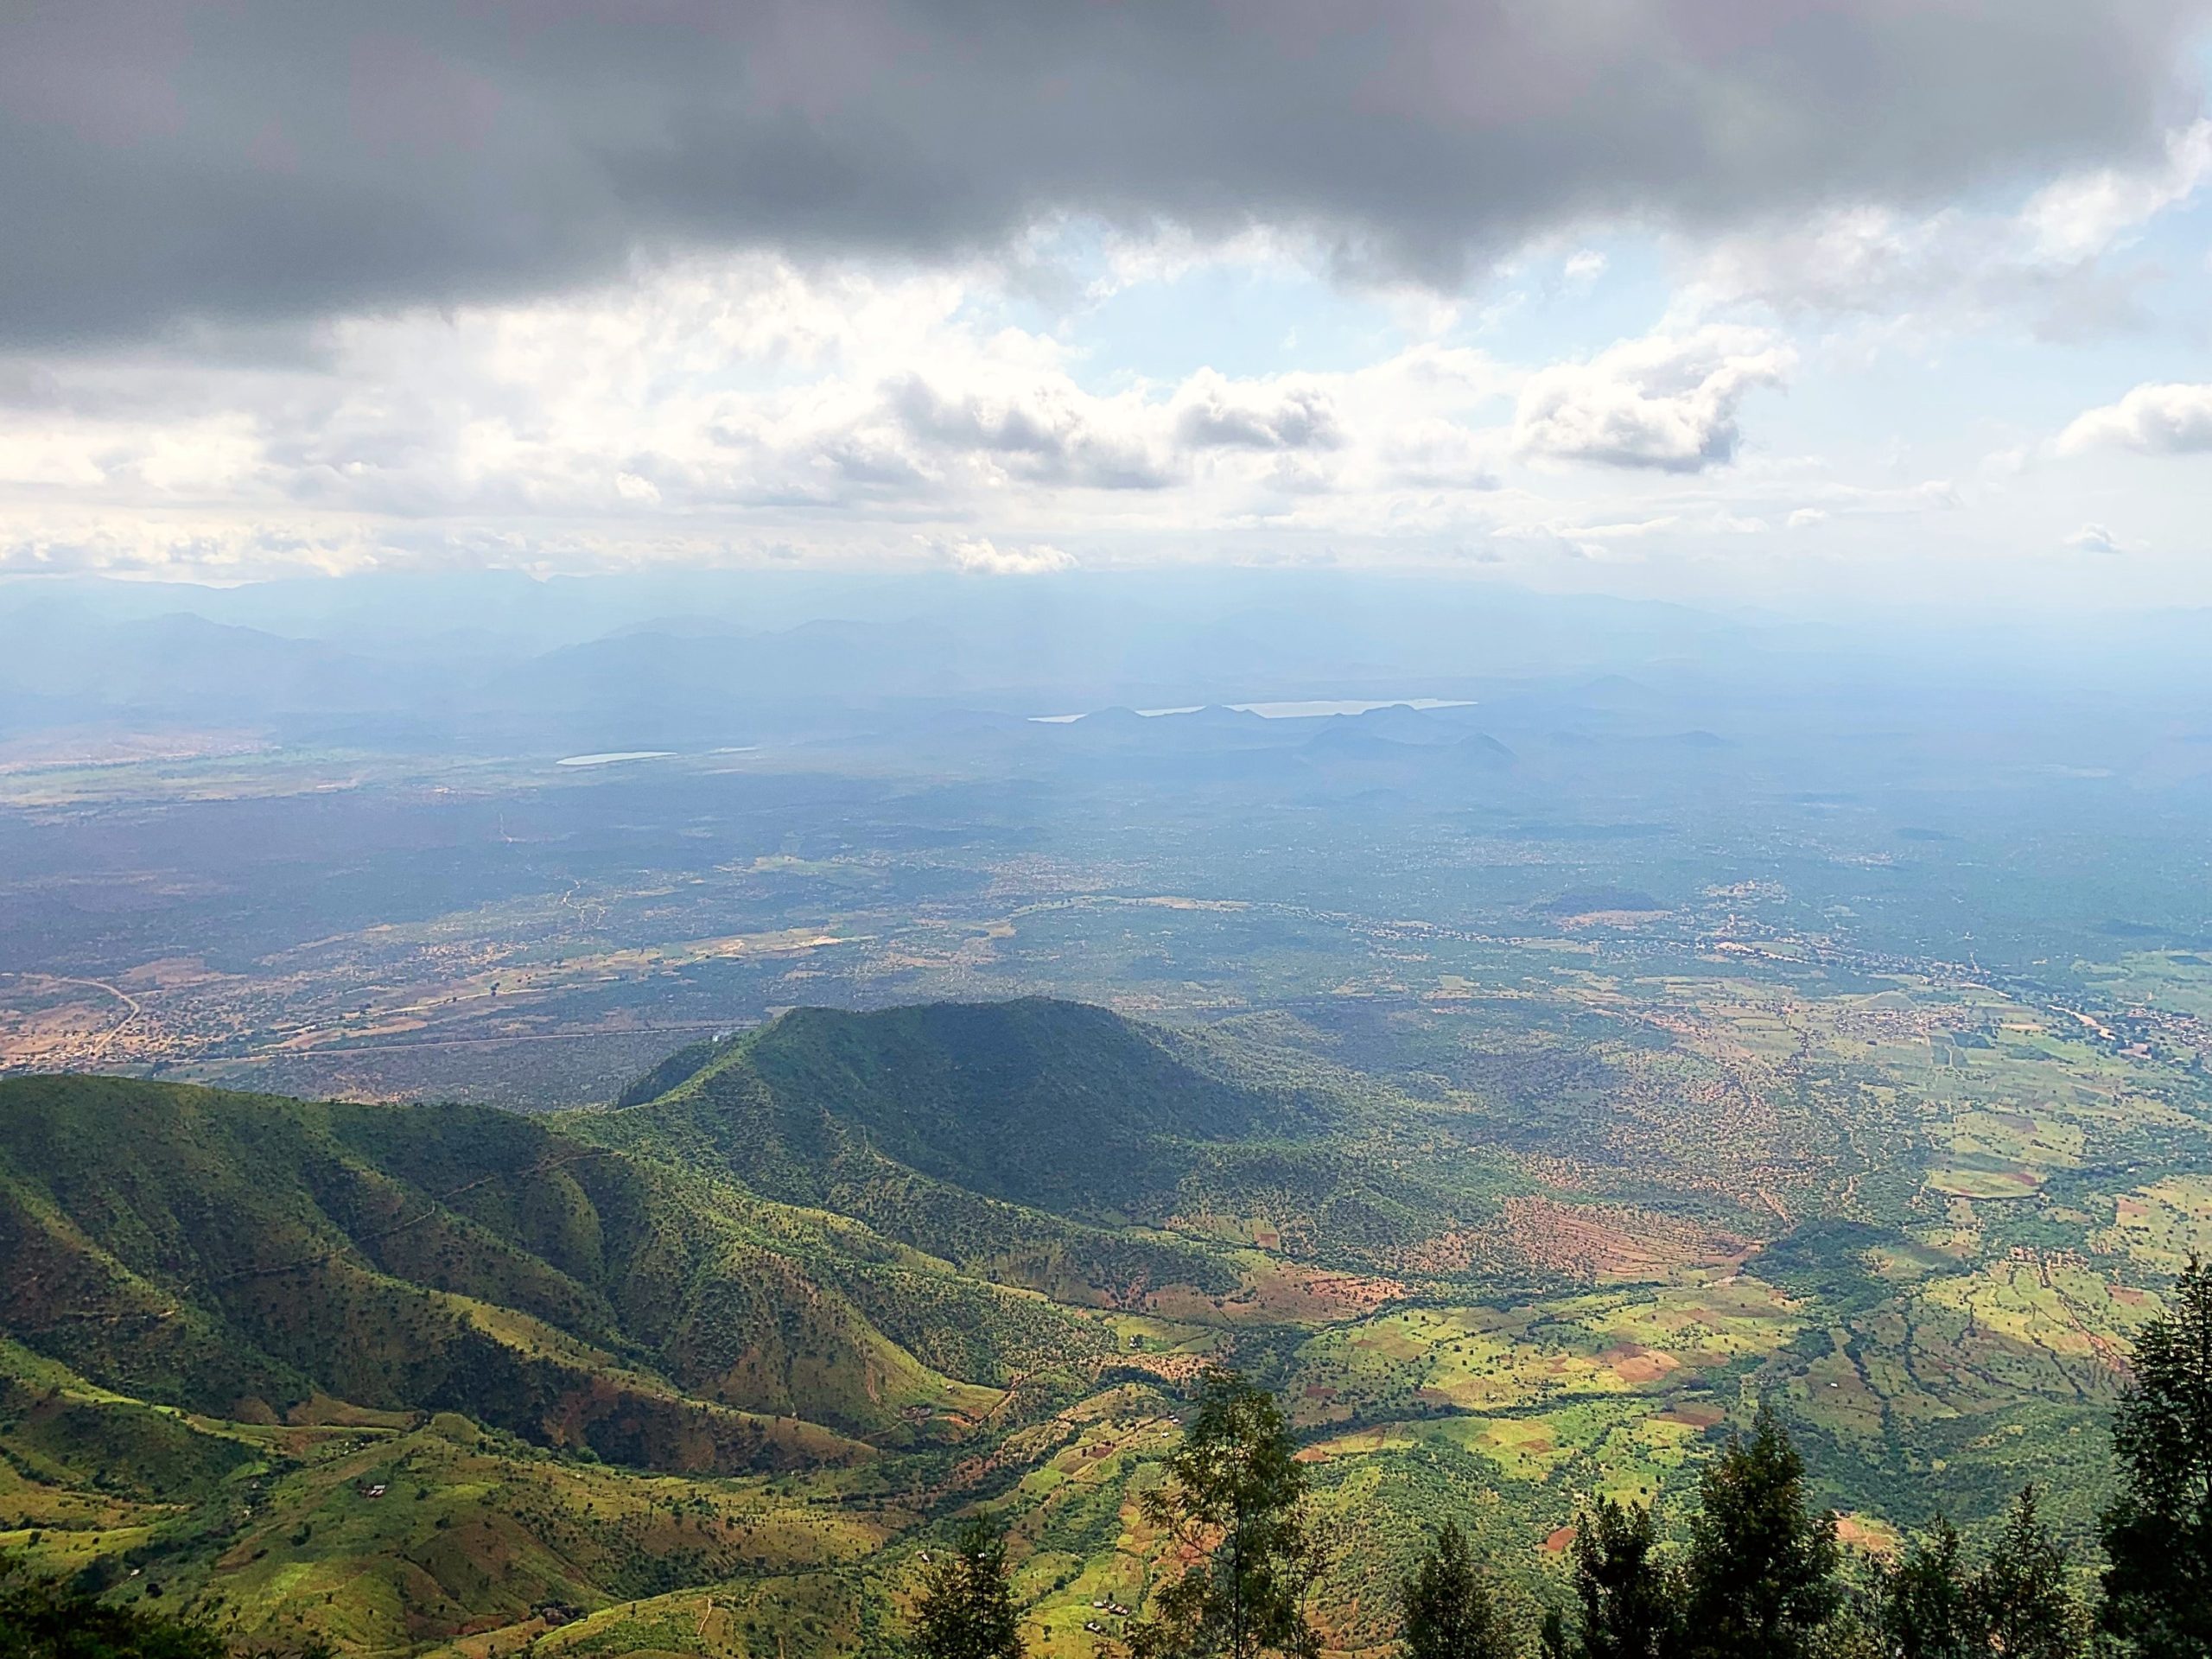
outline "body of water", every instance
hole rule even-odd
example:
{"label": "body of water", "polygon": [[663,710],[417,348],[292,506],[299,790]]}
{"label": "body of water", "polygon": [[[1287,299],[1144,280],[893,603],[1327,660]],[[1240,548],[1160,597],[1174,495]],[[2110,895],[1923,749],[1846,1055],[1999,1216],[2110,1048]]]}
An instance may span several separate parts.
{"label": "body of water", "polygon": [[[1236,712],[1253,714],[1267,719],[1296,719],[1359,715],[1386,708],[1402,707],[1418,711],[1473,706],[1472,699],[1402,698],[1399,699],[1329,699],[1258,702],[1225,705]],[[1147,719],[1200,713],[1204,704],[1184,707],[1141,709],[1134,711]],[[1085,717],[1081,713],[1030,717],[1033,723],[1067,724]]]}
{"label": "body of water", "polygon": [[629,751],[592,753],[563,758],[556,762],[558,766],[578,768],[600,766],[636,761],[671,757],[675,752],[659,751]]}

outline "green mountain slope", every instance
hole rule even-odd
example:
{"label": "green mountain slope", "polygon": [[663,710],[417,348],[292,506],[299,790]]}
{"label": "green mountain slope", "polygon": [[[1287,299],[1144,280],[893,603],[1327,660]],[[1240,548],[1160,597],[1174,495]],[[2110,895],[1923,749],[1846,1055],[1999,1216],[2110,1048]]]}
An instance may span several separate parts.
{"label": "green mountain slope", "polygon": [[[1209,1361],[1242,1364],[1280,1391],[1344,1550],[1316,1593],[1338,1647],[1363,1651],[1390,1636],[1390,1581],[1426,1528],[1455,1515],[1524,1592],[1558,1567],[1557,1541],[1589,1493],[1682,1493],[1713,1442],[1762,1398],[1791,1412],[1824,1495],[1876,1538],[1943,1504],[1980,1526],[2031,1475],[2079,1529],[2098,1499],[2115,1357],[2161,1292],[2120,1258],[2145,1238],[2177,1249],[2212,1205],[2193,1173],[2140,1187],[2062,1234],[2062,1211],[1932,1192],[1899,1210],[1881,1172],[1827,1149],[1900,1145],[1859,1093],[1801,1087],[1802,1050],[1733,1093],[1671,1043],[1636,1038],[1662,1081],[1629,1090],[1630,1066],[1496,1071],[1542,1034],[1478,1051],[1459,1084],[1440,1064],[1370,1078],[1343,1070],[1324,1031],[1177,1033],[1060,1002],[806,1012],[664,1061],[609,1109],[535,1118],[474,1109],[321,1104],[96,1077],[0,1082],[0,1550],[129,1598],[216,1610],[260,1640],[321,1632],[350,1652],[482,1659],[496,1652],[689,1653],[809,1659],[881,1650],[920,1553],[976,1509],[1007,1518],[1022,1590],[1054,1651],[1088,1651],[1101,1606],[1141,1605],[1164,1545],[1138,1502],[1179,1433],[1179,1389]],[[1710,1154],[1751,1141],[1732,1173]]]}
{"label": "green mountain slope", "polygon": [[1340,1079],[1274,1063],[1262,1051],[1145,1027],[1079,1005],[1037,1001],[856,1015],[800,1010],[739,1041],[675,1057],[640,1105],[547,1120],[480,1109],[307,1103],[104,1077],[0,1082],[0,1249],[16,1268],[0,1287],[0,1331],[100,1389],[239,1422],[313,1418],[329,1400],[377,1411],[461,1411],[530,1440],[657,1469],[727,1471],[864,1458],[875,1448],[960,1439],[1013,1380],[1095,1369],[1117,1339],[1077,1308],[1232,1295],[1245,1276],[1233,1254],[1255,1222],[1365,1199],[1341,1166],[1344,1135],[1364,1109]]}
{"label": "green mountain slope", "polygon": [[[1083,1306],[1171,1289],[1185,1300],[1236,1293],[1249,1264],[1173,1212],[1209,1156],[1272,1123],[1340,1123],[1348,1102],[1222,1052],[1063,1004],[876,1016],[795,1014],[742,1043],[675,1058],[634,1109],[547,1120],[486,1109],[311,1103],[105,1077],[0,1081],[0,1544],[125,1595],[181,1594],[266,1636],[311,1630],[363,1650],[404,1652],[486,1628],[550,1628],[734,1578],[849,1635],[858,1605],[842,1568],[899,1520],[817,1522],[807,1500],[895,1452],[924,1454],[910,1472],[869,1474],[886,1495],[944,1475],[930,1448],[1001,1440],[1085,1395],[1125,1341],[1114,1320]],[[1057,1116],[1107,1204],[1018,1144]],[[758,1484],[779,1471],[804,1477],[797,1493]],[[1136,1210],[1186,1230],[1125,1224]]]}
{"label": "green mountain slope", "polygon": [[[16,1344],[0,1340],[0,1555],[164,1611],[191,1606],[256,1644],[320,1636],[349,1655],[416,1653],[492,1629],[533,1633],[693,1586],[737,1578],[798,1594],[880,1544],[885,1519],[827,1511],[765,1484],[631,1471],[534,1446],[456,1414],[381,1414],[345,1408],[323,1423],[252,1424],[187,1414],[121,1397]],[[812,1477],[811,1496],[838,1478],[834,1463]]]}
{"label": "green mountain slope", "polygon": [[1380,1268],[1416,1243],[1488,1217],[1506,1179],[1445,1122],[1346,1072],[1221,1036],[1152,1027],[1086,1005],[1033,999],[992,1005],[932,1004],[858,1014],[803,1008],[730,1042],[688,1049],[626,1093],[617,1111],[568,1115],[563,1125],[577,1136],[693,1169],[710,1168],[766,1196],[836,1210],[936,1255],[1065,1298],[1129,1301],[1161,1285],[1185,1284],[1217,1294],[1236,1281],[1207,1244],[1268,1236],[1317,1259]]}
{"label": "green mountain slope", "polygon": [[326,1395],[378,1409],[464,1410],[531,1439],[656,1468],[729,1470],[866,1456],[851,1434],[899,1441],[990,1408],[996,1393],[944,1376],[886,1336],[840,1287],[893,1269],[927,1274],[932,1266],[850,1224],[764,1204],[722,1183],[632,1160],[525,1119],[474,1109],[410,1109],[313,1104],[106,1078],[45,1078],[0,1084],[0,1252],[18,1267],[0,1288],[0,1321],[13,1338],[99,1384],[146,1399],[247,1421],[296,1415]]}
{"label": "green mountain slope", "polygon": [[1417,1325],[1369,1344],[1347,1332],[1453,1281],[1492,1294],[1510,1287],[1476,1248],[1529,1182],[1486,1145],[1487,1122],[1452,1100],[1418,1100],[1316,1058],[1224,1034],[1170,1032],[1077,1004],[1038,1001],[851,1014],[800,1009],[741,1038],[674,1054],[607,1109],[531,1117],[485,1109],[310,1103],[105,1077],[0,1082],[0,1543],[128,1598],[154,1591],[228,1611],[259,1637],[321,1632],[350,1650],[480,1655],[488,1632],[586,1651],[738,1649],[798,1633],[785,1658],[858,1647],[891,1605],[874,1552],[920,1547],[933,1520],[984,1499],[1036,1517],[1036,1573],[1072,1640],[1090,1592],[1054,1567],[1112,1558],[1149,1461],[1171,1437],[1173,1387],[1211,1357],[1255,1357],[1295,1384],[1313,1427],[1433,1410],[1447,1398],[1405,1367],[1436,1335]]}

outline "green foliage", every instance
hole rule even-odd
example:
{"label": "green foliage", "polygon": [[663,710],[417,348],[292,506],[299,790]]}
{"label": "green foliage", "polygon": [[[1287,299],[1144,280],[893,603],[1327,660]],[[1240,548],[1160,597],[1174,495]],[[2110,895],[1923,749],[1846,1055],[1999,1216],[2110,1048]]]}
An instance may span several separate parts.
{"label": "green foliage", "polygon": [[1123,1300],[1164,1284],[1187,1284],[1216,1294],[1235,1288],[1235,1277],[1211,1252],[1185,1241],[1130,1235],[1127,1226],[1200,1213],[1266,1221],[1304,1254],[1370,1265],[1491,1210],[1488,1167],[1440,1179],[1395,1154],[1374,1085],[1347,1073],[1220,1035],[1169,1031],[1073,1002],[1032,998],[990,1005],[937,1004],[855,1014],[804,1007],[703,1055],[691,1051],[624,1092],[626,1109],[566,1119],[575,1134],[722,1172],[766,1196],[837,1209],[917,1247],[1058,1295],[1076,1286]]}
{"label": "green foliage", "polygon": [[2066,1554],[2039,1516],[2037,1493],[2031,1484],[2019,1491],[2001,1533],[1979,1570],[1968,1571],[1960,1534],[1940,1516],[1924,1536],[1913,1540],[1892,1565],[1877,1567],[1872,1624],[1890,1659],[2077,1659],[2088,1649],[2088,1615],[2073,1592]]}
{"label": "green foliage", "polygon": [[[1480,1646],[1504,1607],[1556,1591],[1534,1546],[1593,1491],[1676,1498],[1712,1455],[1700,1429],[1747,1379],[1802,1414],[1802,1453],[1770,1421],[1712,1467],[1688,1563],[1661,1549],[1649,1511],[1600,1503],[1573,1535],[1573,1601],[1544,1640],[1556,1659],[1896,1659],[1993,1652],[1986,1609],[2013,1606],[2012,1649],[2063,1630],[2063,1564],[2035,1521],[1980,1573],[1938,1535],[1907,1554],[1916,1583],[1835,1614],[1808,1481],[1872,1518],[1917,1522],[1936,1494],[1978,1528],[2031,1472],[2068,1535],[2105,1479],[2099,1332],[2132,1330],[2149,1307],[2098,1265],[2011,1255],[2030,1205],[2008,1198],[1912,1222],[1859,1188],[1870,1224],[1840,1219],[1790,1186],[1791,1230],[1745,1258],[1746,1230],[1770,1223],[1683,1194],[1653,1202],[1646,1156],[1502,1206],[1486,1140],[1522,1135],[1540,1100],[1489,1103],[1490,1078],[1535,1076],[1520,1052],[1450,1060],[1446,1026],[1497,1033],[1476,1017],[1428,1015],[1451,1103],[1376,1098],[1325,1059],[1303,1068],[1243,1039],[1166,1032],[1053,1002],[800,1015],[674,1058],[617,1109],[530,1118],[484,1109],[316,1104],[107,1078],[0,1082],[0,1535],[119,1595],[137,1567],[177,1606],[221,1605],[248,1629],[319,1630],[365,1649],[431,1649],[469,1629],[514,1637],[552,1605],[547,1652],[770,1652],[766,1611],[799,1573],[819,1627],[791,1630],[788,1659],[878,1649],[898,1610],[880,1549],[957,1494],[1014,1522],[1011,1561],[1052,1651],[1117,1635],[1159,1655],[1309,1651],[1316,1620],[1346,1649],[1378,1652],[1397,1637],[1395,1591],[1431,1581],[1421,1643]],[[1225,1361],[1282,1385],[1282,1404],[1209,1382],[1187,1438],[1170,1429],[1165,1380]],[[2196,1188],[2171,1184],[2126,1212],[2138,1232],[2177,1229]],[[1703,1087],[1682,1043],[1643,1054],[1641,1087]],[[1583,1048],[1564,1046],[1559,1110],[1602,1111]],[[1419,1556],[1449,1521],[1461,1560]],[[1382,1023],[1408,1016],[1353,1007],[1314,1018]],[[2022,1113],[1986,1133],[2049,1134]],[[1351,1281],[1313,1268],[1387,1262]]]}
{"label": "green foliage", "polygon": [[1986,1649],[2012,1659],[2073,1659],[2085,1649],[2088,1620],[2073,1592],[2067,1554],[2039,1517],[2037,1489],[2024,1486],[1971,1591]]}
{"label": "green foliage", "polygon": [[1882,1300],[1890,1289],[1868,1271],[1865,1261],[1869,1249],[1900,1242],[1898,1234],[1857,1221],[1825,1216],[1802,1224],[1761,1250],[1746,1269],[1796,1297],[1819,1297],[1835,1313],[1861,1313]]}
{"label": "green foliage", "polygon": [[1656,1554],[1657,1529],[1649,1508],[1603,1499],[1579,1522],[1574,1542],[1573,1582],[1580,1609],[1580,1623],[1573,1651],[1579,1659],[1658,1659],[1670,1651],[1677,1624],[1673,1587]]}
{"label": "green foliage", "polygon": [[327,1395],[383,1410],[461,1409],[539,1443],[583,1447],[624,1462],[690,1471],[792,1465],[791,1431],[760,1416],[808,1417],[842,1433],[911,1436],[903,1412],[945,1401],[952,1384],[872,1323],[844,1286],[888,1308],[963,1302],[962,1341],[937,1346],[983,1381],[1045,1350],[1082,1352],[1086,1333],[1066,1317],[1016,1306],[929,1263],[949,1289],[935,1297],[876,1294],[873,1276],[926,1277],[925,1266],[893,1267],[894,1247],[860,1228],[763,1202],[723,1182],[581,1141],[541,1122],[486,1109],[321,1105],[122,1079],[60,1077],[0,1083],[0,1249],[25,1268],[0,1283],[0,1328],[98,1383],[210,1414],[287,1413]]}
{"label": "green foliage", "polygon": [[1490,1591],[1474,1563],[1466,1541],[1456,1523],[1446,1522],[1435,1546],[1401,1588],[1404,1609],[1404,1652],[1407,1659],[1510,1659],[1515,1647]]}
{"label": "green foliage", "polygon": [[816,1189],[841,1141],[855,1137],[903,1167],[984,1196],[1070,1215],[1126,1214],[1174,1182],[1189,1160],[1179,1143],[1211,1142],[1341,1118],[1344,1103],[1321,1095],[1225,1075],[1209,1045],[1132,1023],[1103,1008],[1040,998],[995,1005],[932,1004],[856,1014],[799,1008],[735,1044],[688,1079],[670,1098],[751,1130],[750,1142],[722,1141],[770,1191]]}
{"label": "green foliage", "polygon": [[912,1617],[910,1645],[915,1659],[1020,1659],[1023,1651],[1007,1568],[1003,1535],[982,1521],[969,1522],[950,1548],[927,1563]]}
{"label": "green foliage", "polygon": [[640,1104],[671,1092],[690,1080],[712,1062],[724,1045],[707,1039],[679,1049],[620,1090],[614,1103],[618,1109]]}
{"label": "green foliage", "polygon": [[[1127,1297],[1162,1284],[1184,1283],[1216,1294],[1234,1288],[1236,1275],[1210,1252],[1179,1241],[1134,1237],[1120,1230],[1128,1219],[1159,1220],[1195,1195],[1188,1184],[1266,1154],[1224,1138],[1341,1120],[1348,1103],[1323,1091],[1238,1076],[1230,1046],[1136,1025],[1103,1009],[1043,999],[988,1005],[938,1004],[861,1014],[800,1008],[700,1058],[664,1070],[680,1079],[662,1096],[644,1098],[651,1077],[623,1095],[637,1109],[570,1116],[575,1133],[657,1158],[719,1172],[766,1197],[835,1209],[938,1256],[1053,1294]],[[1325,1178],[1309,1182],[1313,1205],[1326,1199]]]}
{"label": "green foliage", "polygon": [[2102,1541],[2107,1560],[2100,1620],[2108,1632],[2132,1642],[2145,1659],[2176,1659],[2212,1652],[2212,1271],[2193,1257],[2176,1287],[2167,1314],[2145,1327],[2134,1348],[2133,1384],[2120,1403],[2113,1433],[2125,1487],[2102,1519]]}
{"label": "green foliage", "polygon": [[1892,1567],[1880,1569],[1876,1586],[1877,1623],[1892,1659],[1974,1659],[1987,1652],[1986,1635],[1963,1557],[1962,1540],[1948,1521],[1939,1516],[1925,1537],[1911,1540]]}
{"label": "green foliage", "polygon": [[1813,1511],[1807,1500],[1802,1460],[1770,1405],[1763,1404],[1751,1437],[1736,1436],[1700,1478],[1700,1510],[1692,1522],[1690,1550],[1685,1567],[1686,1650],[1692,1659],[1793,1659],[1813,1652],[1815,1637],[1840,1605],[1835,1516]]}
{"label": "green foliage", "polygon": [[88,1593],[52,1579],[20,1580],[0,1585],[0,1659],[227,1659],[227,1649],[220,1637],[203,1623],[170,1618],[137,1607],[108,1605]]}
{"label": "green foliage", "polygon": [[1236,1372],[1214,1369],[1205,1376],[1188,1433],[1165,1465],[1169,1483],[1144,1495],[1146,1516],[1202,1558],[1156,1594],[1153,1618],[1130,1631],[1130,1647],[1139,1659],[1201,1655],[1249,1659],[1268,1652],[1308,1659],[1319,1651],[1319,1637],[1306,1618],[1306,1598],[1320,1563],[1306,1509],[1307,1481],[1280,1408],[1270,1395]]}

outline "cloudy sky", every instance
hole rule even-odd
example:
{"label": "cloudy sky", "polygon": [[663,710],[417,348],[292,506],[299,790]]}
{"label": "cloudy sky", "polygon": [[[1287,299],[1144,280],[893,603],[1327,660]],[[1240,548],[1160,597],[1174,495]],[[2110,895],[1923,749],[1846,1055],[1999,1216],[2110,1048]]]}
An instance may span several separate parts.
{"label": "cloudy sky", "polygon": [[2212,604],[2212,0],[752,0],[26,1],[0,16],[0,569],[236,578],[315,570],[491,564],[578,571],[666,563],[954,568],[988,577],[1190,561],[1452,568],[1534,585],[1769,604]]}

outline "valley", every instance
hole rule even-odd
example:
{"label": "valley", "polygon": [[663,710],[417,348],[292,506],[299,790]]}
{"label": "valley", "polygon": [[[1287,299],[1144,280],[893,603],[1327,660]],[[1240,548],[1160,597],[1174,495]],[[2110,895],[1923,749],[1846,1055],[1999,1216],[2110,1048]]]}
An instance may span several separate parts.
{"label": "valley", "polygon": [[0,35],[0,1659],[2212,1659],[2212,0],[1298,0],[1004,5],[969,0],[14,0]]}
{"label": "valley", "polygon": [[322,1104],[92,1077],[0,1082],[0,1249],[8,1256],[0,1544],[44,1568],[219,1609],[263,1639],[317,1634],[365,1653],[849,1653],[895,1624],[918,1556],[960,1515],[1005,1519],[1038,1652],[1090,1653],[1098,1604],[1137,1605],[1160,1560],[1137,1508],[1200,1367],[1233,1362],[1284,1400],[1336,1541],[1320,1611],[1332,1644],[1358,1651],[1385,1631],[1376,1587],[1404,1567],[1413,1522],[1459,1514],[1533,1609],[1560,1568],[1561,1530],[1592,1497],[1681,1496],[1714,1443],[1761,1398],[1777,1401],[1852,1535],[1878,1543],[1946,1509],[1972,1529],[2032,1477],[2076,1535],[2101,1497],[2124,1347],[2212,1216],[2192,1183],[2209,1121],[2193,1057],[2158,1057],[1994,990],[1914,980],[1780,987],[1719,956],[1705,976],[1404,1001],[1351,997],[1173,1028],[1052,1000],[785,1014],[753,1033],[682,1049],[605,1107],[521,1116],[480,1107]]}
{"label": "valley", "polygon": [[[1425,677],[1281,677],[1266,718],[1190,686],[834,694],[797,639],[758,661],[718,639],[638,633],[532,660],[541,692],[600,652],[605,674],[545,712],[453,670],[449,706],[194,717],[238,741],[131,743],[99,765],[38,760],[0,775],[0,1552],[127,1605],[207,1612],[244,1643],[387,1656],[664,1654],[816,1659],[881,1652],[904,1624],[924,1562],[975,1516],[1001,1522],[1033,1654],[1109,1656],[1174,1554],[1144,1510],[1205,1370],[1234,1365],[1281,1402],[1329,1549],[1313,1610],[1333,1651],[1377,1655],[1395,1631],[1395,1584],[1444,1519],[1465,1529],[1525,1636],[1564,1593],[1575,1519],[1599,1497],[1659,1502],[1672,1529],[1719,1447],[1771,1403],[1860,1561],[1947,1514],[1980,1549],[2025,1481],[2079,1563],[2090,1560],[2131,1345],[2212,1236],[2212,944],[2200,844],[2212,762],[2184,687],[2115,723],[2099,702],[1881,687],[1841,700],[1777,670],[1684,670],[1671,645],[1621,672],[1468,670],[1462,634],[1440,630]],[[861,676],[885,639],[863,631],[837,671]]]}

